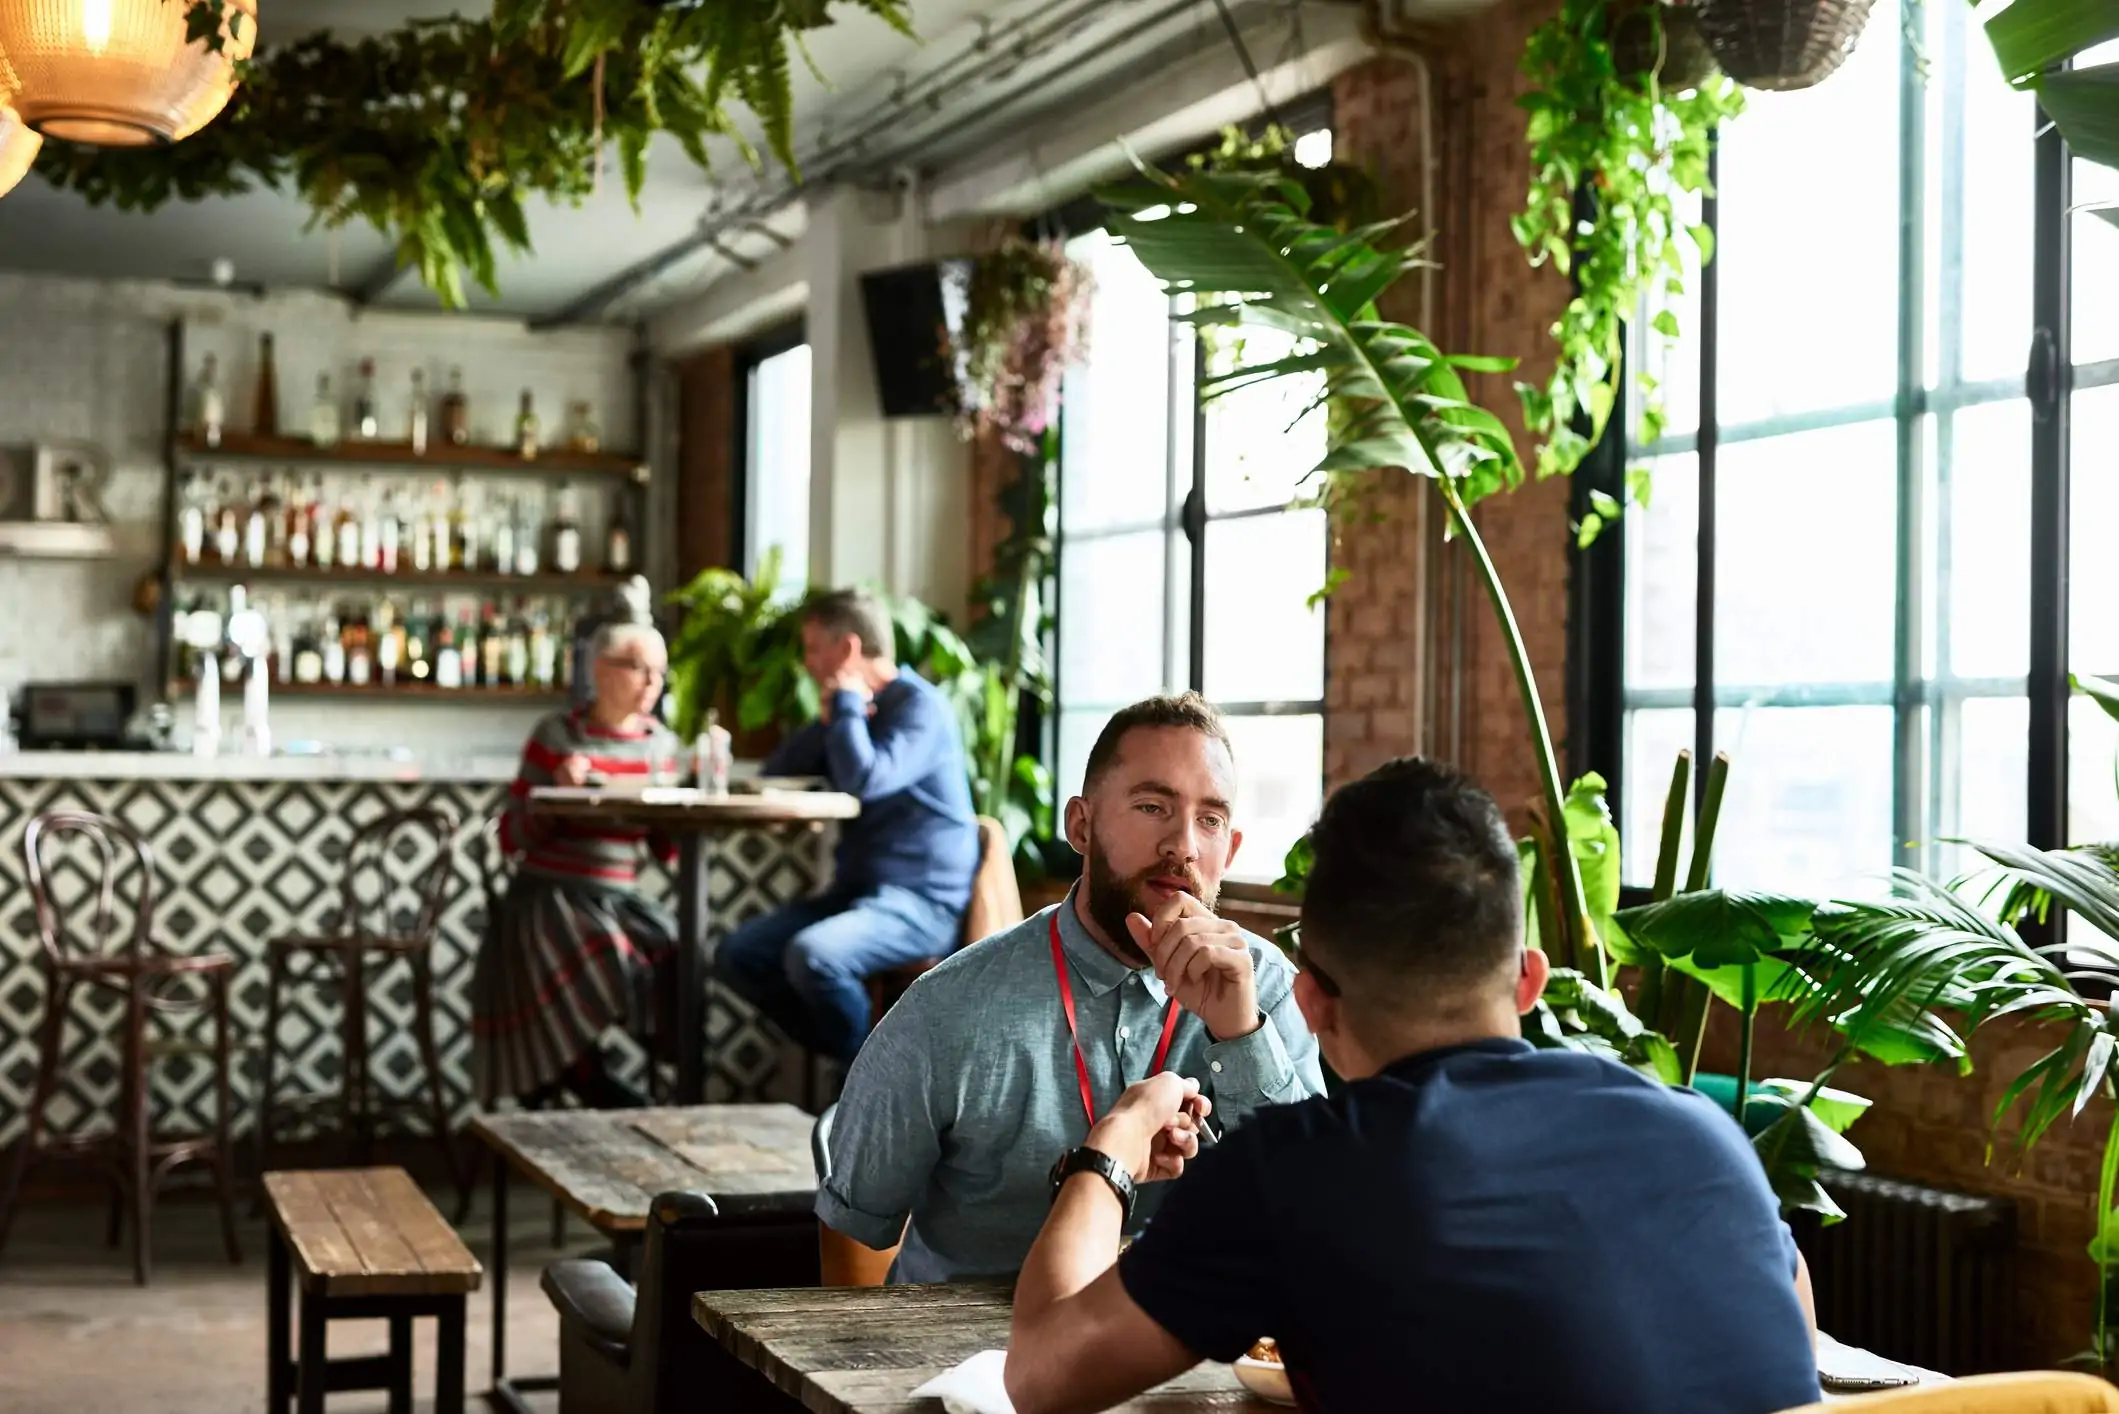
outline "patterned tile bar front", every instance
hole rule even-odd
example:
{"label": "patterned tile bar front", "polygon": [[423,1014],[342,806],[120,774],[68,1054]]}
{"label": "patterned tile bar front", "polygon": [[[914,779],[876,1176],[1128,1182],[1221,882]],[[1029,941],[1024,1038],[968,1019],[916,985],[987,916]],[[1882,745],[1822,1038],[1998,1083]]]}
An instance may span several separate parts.
{"label": "patterned tile bar front", "polygon": [[[483,781],[270,780],[33,778],[0,776],[0,1147],[19,1136],[32,1090],[46,979],[22,852],[23,829],[36,814],[56,810],[89,810],[123,819],[151,844],[157,869],[155,935],[175,951],[228,950],[241,960],[233,995],[239,1131],[250,1130],[263,1045],[266,940],[276,935],[327,928],[336,910],[341,862],[353,831],[386,810],[437,805],[460,822],[455,873],[436,946],[440,1043],[446,1085],[469,1111],[467,988],[483,925],[484,903],[475,856],[478,826],[498,807],[505,786]],[[820,835],[744,830],[718,837],[710,851],[711,942],[749,916],[816,890],[829,861]],[[66,1035],[61,1088],[47,1113],[61,1131],[106,1125],[117,1099],[119,1012],[113,993],[77,993]],[[708,1080],[711,1099],[743,1099],[786,1093],[781,1039],[739,1001],[710,986],[706,1017],[715,1060]],[[297,986],[284,1001],[277,1064],[282,1089],[335,1089],[341,1056],[335,988]],[[408,979],[398,969],[371,982],[371,1066],[378,1085],[389,1096],[412,1098],[419,1076]],[[211,1065],[203,1058],[179,1052],[158,1064],[154,1092],[156,1124],[173,1129],[210,1127]],[[93,885],[84,861],[63,859],[54,873],[61,899],[76,899]],[[643,890],[668,900],[673,881],[657,867],[643,876]],[[421,857],[395,857],[392,877],[409,881],[425,865]],[[199,1024],[188,1018],[165,1024],[180,1031]]]}

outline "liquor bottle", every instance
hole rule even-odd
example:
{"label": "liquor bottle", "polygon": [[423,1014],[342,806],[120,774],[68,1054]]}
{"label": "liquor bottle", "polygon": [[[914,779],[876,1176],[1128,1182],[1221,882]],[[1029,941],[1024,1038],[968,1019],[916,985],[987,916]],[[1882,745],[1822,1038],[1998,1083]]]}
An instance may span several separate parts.
{"label": "liquor bottle", "polygon": [[463,506],[463,517],[458,554],[463,570],[476,571],[482,567],[489,552],[488,540],[483,519],[483,503],[480,495],[475,488],[469,491],[459,491]]}
{"label": "liquor bottle", "polygon": [[492,535],[492,553],[495,569],[502,574],[515,573],[517,552],[514,502],[511,497],[495,514]]}
{"label": "liquor bottle", "polygon": [[463,687],[475,686],[479,680],[482,652],[472,611],[466,608],[461,613],[455,637],[459,660],[456,685]]}
{"label": "liquor bottle", "polygon": [[266,562],[269,548],[267,531],[268,521],[267,500],[269,493],[262,483],[253,483],[249,492],[249,504],[244,516],[243,541],[243,563],[248,567],[262,567]]}
{"label": "liquor bottle", "polygon": [[195,566],[200,563],[204,550],[207,517],[199,480],[195,473],[185,471],[180,482],[180,508],[178,518],[178,538],[185,564]]}
{"label": "liquor bottle", "polygon": [[259,364],[253,402],[252,432],[259,437],[277,437],[279,429],[278,417],[279,409],[276,379],[274,335],[267,332],[260,335]]}
{"label": "liquor bottle", "polygon": [[291,681],[293,672],[295,618],[284,599],[275,594],[265,606],[273,644],[272,654],[273,680],[281,685]]}
{"label": "liquor bottle", "polygon": [[408,416],[408,439],[413,456],[423,456],[427,448],[429,428],[429,418],[426,389],[423,370],[416,368],[411,373],[410,410]]}
{"label": "liquor bottle", "polygon": [[381,520],[380,505],[371,475],[364,473],[361,478],[359,499],[360,527],[360,568],[373,571],[380,568],[381,548]]}
{"label": "liquor bottle", "polygon": [[380,513],[377,567],[384,573],[395,574],[399,568],[402,529],[395,496],[395,486],[385,488]]}
{"label": "liquor bottle", "polygon": [[506,645],[504,669],[507,685],[518,688],[529,687],[530,657],[527,626],[526,628],[519,600],[514,611],[507,621],[504,632]]}
{"label": "liquor bottle", "polygon": [[414,600],[404,622],[401,674],[406,680],[426,685],[431,677],[429,636],[435,621],[424,602]]}
{"label": "liquor bottle", "polygon": [[385,597],[378,602],[373,619],[374,648],[379,681],[385,688],[397,685],[404,656],[405,636],[403,623],[390,599]]}
{"label": "liquor bottle", "polygon": [[445,613],[436,617],[432,648],[434,684],[439,688],[456,689],[463,686],[462,661],[452,628]]}
{"label": "liquor bottle", "polygon": [[588,401],[578,400],[568,404],[566,443],[570,450],[583,453],[595,453],[600,447],[600,429]]}
{"label": "liquor bottle", "polygon": [[309,416],[309,431],[311,440],[317,447],[326,448],[336,445],[340,437],[340,420],[338,407],[333,397],[328,374],[318,374],[317,391]]}
{"label": "liquor bottle", "polygon": [[347,676],[344,629],[334,610],[327,608],[324,614],[319,640],[322,680],[335,685],[344,683]]}
{"label": "liquor bottle", "polygon": [[362,540],[360,518],[351,496],[343,496],[338,507],[336,525],[336,562],[341,569],[364,568],[366,563],[362,557]]}
{"label": "liquor bottle", "polygon": [[309,535],[312,555],[318,568],[330,569],[336,562],[336,524],[324,494],[321,473],[312,479],[312,493],[309,511]]}
{"label": "liquor bottle", "polygon": [[557,652],[555,640],[551,632],[549,614],[541,603],[533,609],[529,618],[528,640],[529,676],[532,685],[541,690],[549,690],[555,685]]}
{"label": "liquor bottle", "polygon": [[242,527],[238,515],[235,493],[227,479],[223,478],[217,486],[216,549],[219,562],[224,565],[232,566],[238,563],[241,546]]}
{"label": "liquor bottle", "polygon": [[294,681],[299,684],[314,684],[324,680],[324,657],[318,638],[314,617],[306,612],[296,633],[294,653]]}
{"label": "liquor bottle", "polygon": [[364,687],[372,685],[374,679],[375,655],[372,635],[364,608],[356,608],[344,629],[347,680],[350,685]]}
{"label": "liquor bottle", "polygon": [[468,545],[468,537],[464,531],[464,473],[456,473],[456,482],[449,500],[449,518],[443,531],[449,548],[449,569],[454,570],[478,570],[477,560],[465,560],[464,551]]}
{"label": "liquor bottle", "polygon": [[309,502],[307,492],[297,477],[290,481],[284,513],[286,558],[289,567],[306,569],[312,563],[310,530],[313,508]]}
{"label": "liquor bottle", "polygon": [[630,574],[633,563],[633,552],[631,518],[632,495],[628,489],[621,487],[616,496],[616,503],[607,525],[604,564],[606,572],[615,575]]}
{"label": "liquor bottle", "polygon": [[520,407],[515,427],[515,448],[519,456],[527,460],[535,458],[538,454],[540,433],[539,422],[533,406],[532,390],[525,388],[522,393]]}
{"label": "liquor bottle", "polygon": [[448,387],[441,404],[441,423],[443,436],[449,444],[457,446],[467,445],[470,440],[470,430],[467,399],[462,389],[460,368],[452,368],[449,374]]}
{"label": "liquor bottle", "polygon": [[482,686],[497,687],[505,684],[506,646],[505,637],[493,604],[489,601],[484,608],[480,637],[482,660],[480,680]]}
{"label": "liquor bottle", "polygon": [[516,557],[514,572],[520,575],[535,575],[539,568],[539,536],[532,516],[518,498],[515,509],[518,516],[513,528],[513,535]]}
{"label": "liquor bottle", "polygon": [[569,484],[563,481],[557,487],[556,508],[551,527],[551,562],[553,571],[564,574],[578,573],[581,567],[581,535],[574,509],[574,494]]}
{"label": "liquor bottle", "polygon": [[202,370],[195,389],[196,430],[206,446],[216,448],[220,445],[225,424],[225,400],[220,386],[216,356],[209,353],[203,359]]}
{"label": "liquor bottle", "polygon": [[359,377],[353,409],[353,422],[357,439],[373,441],[379,437],[380,425],[374,385],[375,364],[372,358],[364,358],[359,365]]}

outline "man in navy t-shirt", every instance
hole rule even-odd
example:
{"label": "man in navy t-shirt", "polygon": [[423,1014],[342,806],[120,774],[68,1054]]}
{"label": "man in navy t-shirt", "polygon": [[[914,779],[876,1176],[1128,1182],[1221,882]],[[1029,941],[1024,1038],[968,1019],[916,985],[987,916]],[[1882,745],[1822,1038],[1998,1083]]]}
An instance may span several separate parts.
{"label": "man in navy t-shirt", "polygon": [[[1339,1414],[1395,1409],[1461,1414],[1766,1414],[1819,1399],[1808,1277],[1757,1160],[1735,1122],[1694,1092],[1668,1088],[1607,1059],[1525,1044],[1517,1018],[1538,1000],[1548,969],[1542,953],[1525,950],[1515,849],[1493,800],[1458,774],[1417,758],[1394,761],[1334,794],[1311,833],[1315,861],[1303,906],[1297,1001],[1344,1087],[1335,1095],[1262,1111],[1196,1159],[1202,1098],[1193,1082],[1166,1073],[1137,1084],[1058,1167],[1055,1204],[1019,1281],[1005,1381],[1019,1414],[1105,1409],[1205,1359],[1231,1362],[1261,1337],[1275,1337],[1302,1407]],[[1129,1185],[1184,1168],[1146,1232],[1114,1263]]]}

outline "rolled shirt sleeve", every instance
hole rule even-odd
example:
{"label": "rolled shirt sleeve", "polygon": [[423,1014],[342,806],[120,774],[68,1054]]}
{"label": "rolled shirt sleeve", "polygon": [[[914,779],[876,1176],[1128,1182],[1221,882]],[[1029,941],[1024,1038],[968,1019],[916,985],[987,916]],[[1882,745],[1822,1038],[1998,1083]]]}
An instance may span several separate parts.
{"label": "rolled shirt sleeve", "polygon": [[1258,996],[1265,1022],[1246,1036],[1210,1043],[1205,1052],[1208,1074],[1205,1079],[1218,1116],[1228,1126],[1236,1126],[1262,1106],[1292,1103],[1325,1092],[1316,1043],[1292,995],[1293,969],[1276,949],[1264,944],[1262,955],[1254,948]]}
{"label": "rolled shirt sleeve", "polygon": [[897,1245],[913,1208],[928,1186],[940,1157],[941,1125],[934,1110],[930,1047],[922,1043],[926,1028],[915,993],[910,992],[882,1018],[851,1066],[838,1102],[830,1145],[831,1176],[819,1186],[814,1212],[826,1226],[875,1250]]}

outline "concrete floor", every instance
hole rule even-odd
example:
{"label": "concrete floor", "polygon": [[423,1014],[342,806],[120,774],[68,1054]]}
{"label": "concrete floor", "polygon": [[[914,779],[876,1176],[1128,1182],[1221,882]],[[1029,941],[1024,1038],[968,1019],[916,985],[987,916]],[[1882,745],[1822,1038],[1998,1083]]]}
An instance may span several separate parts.
{"label": "concrete floor", "polygon": [[[0,1410],[7,1414],[262,1414],[265,1408],[265,1228],[262,1220],[242,1216],[242,1265],[229,1265],[221,1246],[216,1208],[194,1193],[166,1195],[156,1212],[153,1283],[143,1290],[132,1283],[129,1232],[119,1249],[105,1248],[102,1208],[25,1202],[0,1261]],[[549,1201],[520,1185],[511,1192],[507,1359],[513,1375],[556,1372],[557,1318],[537,1284],[542,1267],[552,1258]],[[490,1265],[487,1287],[469,1300],[466,1367],[471,1409],[487,1408],[480,1394],[490,1385],[491,1316]],[[329,1340],[332,1356],[383,1352],[388,1342],[383,1322],[334,1322]],[[432,1408],[433,1321],[416,1322],[415,1408],[423,1414]],[[490,1188],[484,1184],[464,1238],[482,1261],[490,1262]],[[388,1405],[383,1392],[334,1393],[327,1403],[332,1414],[380,1414]],[[597,1245],[594,1233],[577,1220],[567,1224],[568,1249],[578,1252]],[[556,1410],[556,1395],[532,1396],[535,1408]],[[433,1190],[429,1194],[446,1213],[452,1198]]]}

